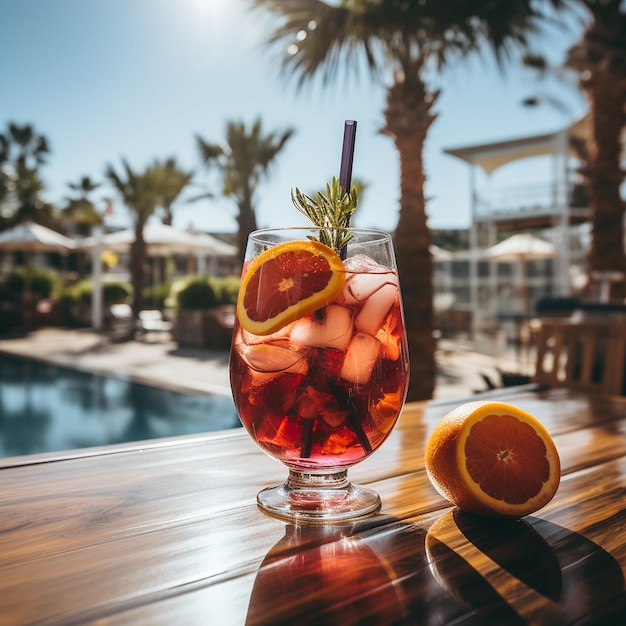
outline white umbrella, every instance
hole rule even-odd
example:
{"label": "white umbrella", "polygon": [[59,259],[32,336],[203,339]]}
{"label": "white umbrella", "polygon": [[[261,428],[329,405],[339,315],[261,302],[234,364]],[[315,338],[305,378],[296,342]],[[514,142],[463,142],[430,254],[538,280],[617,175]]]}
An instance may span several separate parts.
{"label": "white umbrella", "polygon": [[36,223],[26,221],[10,229],[0,233],[0,248],[7,250],[12,250],[30,252],[40,251],[61,252],[67,252],[75,248],[75,241],[55,231]]}
{"label": "white umbrella", "polygon": [[[216,255],[231,256],[237,253],[236,247],[226,243],[208,234],[183,231],[161,223],[148,223],[144,228],[143,237],[148,249],[148,254],[152,256],[167,256],[175,254],[203,253],[209,255]],[[135,240],[135,234],[133,228],[104,235],[100,238],[100,244],[102,248],[116,252],[125,252]],[[92,248],[96,243],[93,237],[80,242],[80,248]]]}
{"label": "white umbrella", "polygon": [[528,304],[525,265],[528,260],[537,260],[551,257],[555,255],[555,245],[529,233],[521,233],[512,236],[501,242],[487,249],[487,256],[491,259],[501,261],[514,261],[518,263],[520,271],[520,297],[522,304],[522,310],[524,314],[528,313]]}
{"label": "white umbrella", "polygon": [[531,260],[552,257],[555,253],[555,245],[531,234],[527,233],[521,233],[512,236],[488,249],[487,254],[490,258],[498,260]]}
{"label": "white umbrella", "polygon": [[198,233],[192,232],[187,234],[193,237],[192,244],[198,250],[210,254],[228,256],[236,256],[238,253],[236,246],[227,243],[208,233]]}
{"label": "white umbrella", "polygon": [[[53,252],[66,253],[75,248],[75,241],[55,231],[41,225],[27,221],[0,233],[0,249],[12,251],[23,251],[25,255],[25,265],[28,270],[32,264],[32,255],[36,252]],[[29,271],[27,271],[25,277],[23,298],[24,302],[23,314],[25,327],[29,329],[32,317],[31,279]]]}
{"label": "white umbrella", "polygon": [[450,261],[453,257],[452,253],[434,244],[431,244],[429,250],[435,261]]}
{"label": "white umbrella", "polygon": [[[143,231],[143,236],[149,256],[158,257],[168,257],[174,254],[183,254],[187,255],[198,254],[215,257],[220,256],[234,256],[238,253],[236,247],[226,243],[208,234],[183,231],[161,223],[156,222],[146,224]],[[83,249],[106,250],[123,253],[127,251],[135,240],[135,233],[133,229],[128,229],[121,231],[85,239],[77,246]],[[94,292],[100,289],[99,275],[94,271]],[[98,329],[98,321],[94,315],[94,327]],[[98,261],[94,259],[94,268],[96,268]],[[96,259],[100,256],[94,252]]]}

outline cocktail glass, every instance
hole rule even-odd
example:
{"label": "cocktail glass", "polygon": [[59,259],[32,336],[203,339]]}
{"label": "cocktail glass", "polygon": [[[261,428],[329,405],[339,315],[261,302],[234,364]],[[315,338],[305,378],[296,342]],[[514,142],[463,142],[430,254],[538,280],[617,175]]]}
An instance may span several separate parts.
{"label": "cocktail glass", "polygon": [[[352,484],[347,477],[348,468],[370,456],[388,437],[404,404],[408,383],[408,352],[399,284],[391,238],[387,233],[372,229],[349,229],[350,240],[341,250],[346,279],[339,294],[313,313],[305,315],[268,335],[256,335],[245,330],[237,319],[234,328],[230,364],[231,387],[241,422],[254,441],[268,454],[287,466],[289,473],[286,483],[262,490],[256,498],[260,508],[273,516],[296,521],[321,522],[345,520],[371,514],[380,509],[380,496],[373,490]],[[314,228],[261,229],[250,234],[244,262],[243,276],[251,263],[259,254],[280,243],[318,238],[321,230]],[[287,282],[295,292],[290,295],[294,302],[300,300],[300,290],[307,290],[307,273],[303,272]]]}

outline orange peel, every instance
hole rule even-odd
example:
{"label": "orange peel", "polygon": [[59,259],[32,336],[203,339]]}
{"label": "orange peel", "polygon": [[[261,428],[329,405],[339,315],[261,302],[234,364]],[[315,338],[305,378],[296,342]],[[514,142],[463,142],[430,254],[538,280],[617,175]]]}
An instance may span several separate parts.
{"label": "orange peel", "polygon": [[345,281],[345,269],[341,258],[329,247],[316,241],[297,240],[279,244],[263,252],[250,263],[242,279],[237,302],[237,316],[242,327],[247,331],[256,335],[268,335],[332,302],[341,291]]}

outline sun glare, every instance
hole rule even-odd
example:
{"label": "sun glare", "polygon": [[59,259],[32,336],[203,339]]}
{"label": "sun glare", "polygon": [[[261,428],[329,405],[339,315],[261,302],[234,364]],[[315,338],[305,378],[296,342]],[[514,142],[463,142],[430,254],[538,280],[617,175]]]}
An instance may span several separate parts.
{"label": "sun glare", "polygon": [[238,1],[236,0],[186,0],[187,3],[193,11],[194,14],[198,16],[209,16],[213,18],[218,18],[232,12],[237,7]]}
{"label": "sun glare", "polygon": [[238,20],[242,10],[242,4],[240,0],[179,0],[177,10],[184,21],[189,33],[195,32],[207,37],[221,39],[224,32]]}

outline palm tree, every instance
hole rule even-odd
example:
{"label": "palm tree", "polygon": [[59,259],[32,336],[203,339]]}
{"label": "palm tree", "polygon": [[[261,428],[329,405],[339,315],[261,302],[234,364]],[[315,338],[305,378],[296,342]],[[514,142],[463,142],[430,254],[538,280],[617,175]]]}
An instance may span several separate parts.
{"label": "palm tree", "polygon": [[191,182],[194,175],[194,171],[186,171],[180,168],[176,162],[175,157],[171,157],[162,162],[155,160],[152,167],[159,192],[159,207],[163,211],[162,222],[167,225],[172,225],[173,219],[173,215],[172,206],[179,197],[183,191]]}
{"label": "palm tree", "polygon": [[[589,135],[585,145],[585,163],[581,171],[584,177],[587,194],[590,204],[592,228],[591,248],[588,259],[591,271],[618,271],[626,274],[626,258],[624,248],[624,218],[625,204],[620,192],[625,173],[621,166],[623,133],[626,126],[626,7],[622,0],[578,0],[586,10],[587,26],[581,41],[569,51],[566,65],[576,71],[579,77],[579,85],[585,94],[589,105]],[[626,296],[626,283],[623,279],[621,284],[617,285],[614,294],[622,299]]]}
{"label": "palm tree", "polygon": [[78,197],[74,197],[68,198],[66,207],[62,210],[62,218],[75,225],[78,232],[82,235],[88,235],[94,226],[102,224],[103,220],[103,216],[97,211],[95,205],[89,196],[94,191],[101,186],[88,176],[82,176],[77,183],[68,183],[68,187],[73,191],[78,193]]}
{"label": "palm tree", "polygon": [[500,2],[488,0],[469,0],[407,2],[403,0],[341,0],[332,6],[320,0],[254,0],[253,6],[268,9],[284,18],[269,40],[269,45],[280,45],[283,50],[283,68],[298,78],[299,86],[319,73],[325,84],[334,79],[340,68],[357,71],[365,65],[374,77],[388,83],[384,125],[380,131],[394,140],[400,163],[400,208],[394,239],[403,296],[411,358],[411,381],[408,400],[432,398],[435,382],[432,264],[424,191],[423,147],[428,131],[436,116],[434,109],[440,91],[428,87],[434,72],[468,54],[490,46],[499,62],[503,62],[517,47],[525,45],[528,34],[537,30],[547,4],[560,6],[563,0],[552,0],[539,6],[533,0]]}
{"label": "palm tree", "polygon": [[208,167],[216,167],[221,177],[223,195],[234,197],[238,207],[237,221],[238,225],[238,245],[240,256],[244,255],[248,236],[257,226],[254,205],[255,193],[262,178],[268,174],[271,165],[293,134],[293,129],[263,134],[261,120],[257,119],[248,130],[243,122],[229,121],[226,127],[226,145],[207,143],[200,135],[195,136],[203,163]]}
{"label": "palm tree", "polygon": [[9,143],[4,134],[0,134],[0,209],[8,196],[9,190],[9,175],[5,168],[6,168],[9,161]]}
{"label": "palm tree", "polygon": [[132,215],[135,239],[131,246],[130,255],[130,264],[131,282],[134,293],[132,308],[134,320],[139,319],[139,313],[144,307],[144,292],[147,258],[147,249],[143,234],[144,227],[148,220],[155,212],[159,203],[158,184],[158,173],[153,166],[148,168],[141,174],[134,171],[127,161],[122,159],[123,173],[119,174],[112,165],[108,165],[105,172],[106,177],[117,191],[122,200]]}
{"label": "palm tree", "polygon": [[[161,215],[162,223],[171,227],[173,220],[173,205],[180,197],[183,191],[189,186],[193,179],[194,175],[194,171],[186,171],[180,168],[177,163],[175,157],[170,157],[162,162],[155,159],[150,169],[154,178],[158,199],[158,209]],[[153,259],[153,263],[158,263],[160,276],[165,277],[167,273],[167,259],[164,257],[157,259]]]}
{"label": "palm tree", "polygon": [[0,135],[0,206],[8,216],[1,221],[7,228],[28,219],[53,227],[57,226],[52,205],[43,199],[44,186],[39,170],[50,151],[47,139],[35,131],[32,125],[20,125],[9,122],[6,132]]}
{"label": "palm tree", "polygon": [[100,184],[95,182],[88,176],[82,176],[78,183],[68,183],[68,187],[74,191],[79,192],[80,199],[88,199],[89,194],[99,187],[100,187]]}
{"label": "palm tree", "polygon": [[14,148],[16,152],[14,159],[15,164],[25,166],[36,169],[45,162],[47,156],[50,152],[48,141],[46,137],[36,132],[33,126],[28,124],[22,125],[13,123],[9,123],[7,129],[7,137],[9,144],[9,149]]}
{"label": "palm tree", "polygon": [[58,229],[58,221],[55,216],[55,210],[53,205],[43,199],[44,184],[37,170],[18,164],[15,170],[10,189],[14,205],[8,225],[14,225],[26,221],[36,222],[54,229]]}

